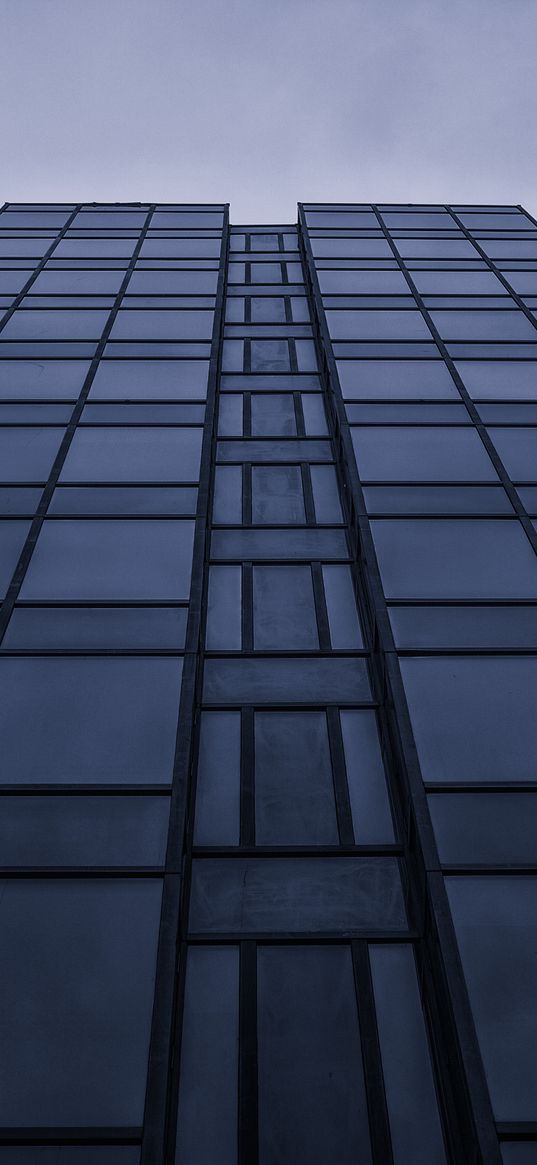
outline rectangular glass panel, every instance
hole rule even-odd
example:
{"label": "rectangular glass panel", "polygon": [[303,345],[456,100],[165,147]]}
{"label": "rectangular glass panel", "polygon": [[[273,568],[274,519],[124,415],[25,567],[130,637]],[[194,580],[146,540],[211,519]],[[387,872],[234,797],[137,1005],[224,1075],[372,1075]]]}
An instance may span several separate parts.
{"label": "rectangular glass panel", "polygon": [[164,863],[169,813],[169,798],[165,796],[108,796],[50,795],[41,796],[25,795],[3,795],[0,799],[0,866],[58,867],[63,866],[160,866]]}
{"label": "rectangular glass panel", "polygon": [[85,783],[93,784],[170,782],[172,775],[182,667],[182,661],[174,658],[92,658],[25,657],[0,659],[0,727],[3,744],[0,762],[0,780],[6,784]]}
{"label": "rectangular glass panel", "polygon": [[177,1134],[175,1160],[177,1165],[195,1161],[197,1165],[214,1165],[215,1160],[225,1165],[237,1165],[237,1129],[239,1042],[239,952],[236,946],[191,947],[188,952],[183,1019]]}
{"label": "rectangular glass panel", "polygon": [[395,841],[394,829],[374,710],[358,710],[342,710],[340,714],[347,778],[356,844],[389,844]]}
{"label": "rectangular glass panel", "polygon": [[371,1165],[367,1109],[350,946],[260,947],[258,951],[259,1158],[261,1165],[280,1165],[284,1162],[306,1162],[310,1165],[325,1165],[329,1161],[337,1161],[339,1165]]}
{"label": "rectangular glass panel", "polygon": [[331,644],[333,649],[351,650],[363,647],[363,639],[356,605],[356,601],[350,568],[344,565],[331,565],[323,564],[322,570],[324,589],[328,616]]}
{"label": "rectangular glass panel", "polygon": [[241,650],[241,566],[211,566],[209,572],[208,602],[206,636],[206,650]]}
{"label": "rectangular glass panel", "polygon": [[209,712],[205,711],[201,713],[198,767],[196,790],[196,807],[194,841],[195,845],[238,845],[240,832],[240,783],[241,731],[240,712]]}
{"label": "rectangular glass panel", "polygon": [[[0,952],[0,986],[4,1009],[3,1035],[0,1054],[3,1085],[0,1097],[0,1125],[42,1127],[140,1126],[143,1117],[162,884],[156,879],[80,879],[11,879],[4,883],[0,914],[2,932],[10,937]],[[30,935],[32,958],[27,956]]]}
{"label": "rectangular glass panel", "polygon": [[252,521],[256,524],[299,524],[305,522],[305,512],[301,471],[299,466],[252,466]]}
{"label": "rectangular glass panel", "polygon": [[476,793],[467,792],[429,794],[428,801],[441,861],[450,864],[485,863],[489,865],[502,864],[537,864],[537,795],[533,792],[487,792]]}
{"label": "rectangular glass panel", "polygon": [[397,860],[390,858],[305,857],[297,858],[236,858],[194,859],[190,911],[190,929],[195,933],[204,934],[229,932],[246,935],[257,932],[358,934],[365,931],[404,931],[407,925]]}
{"label": "rectangular glass panel", "polygon": [[253,573],[254,646],[256,650],[316,650],[319,644],[312,578],[309,566],[255,566]]}
{"label": "rectangular glass panel", "polygon": [[332,769],[325,712],[290,712],[257,712],[255,716],[255,793],[256,841],[258,845],[337,845],[339,838],[336,818]]}
{"label": "rectangular glass panel", "polygon": [[419,993],[413,952],[410,946],[371,945],[370,959],[386,1095],[392,1140],[394,1165],[445,1165],[446,1158],[423,1013]]}
{"label": "rectangular glass panel", "polygon": [[277,658],[266,657],[258,659],[207,659],[204,670],[204,698],[208,704],[227,704],[292,702],[329,704],[342,702],[371,701],[371,696],[365,661],[358,658]]}

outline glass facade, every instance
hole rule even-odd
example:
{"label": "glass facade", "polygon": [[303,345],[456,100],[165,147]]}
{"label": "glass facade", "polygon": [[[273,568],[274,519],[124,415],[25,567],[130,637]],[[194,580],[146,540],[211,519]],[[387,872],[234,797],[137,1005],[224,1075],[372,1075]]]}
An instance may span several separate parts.
{"label": "glass facade", "polygon": [[230,226],[228,205],[6,205],[0,214],[0,781],[0,1016],[0,1165],[327,1165],[498,1165],[537,1159],[537,881],[537,223],[520,207],[299,204],[297,225]]}

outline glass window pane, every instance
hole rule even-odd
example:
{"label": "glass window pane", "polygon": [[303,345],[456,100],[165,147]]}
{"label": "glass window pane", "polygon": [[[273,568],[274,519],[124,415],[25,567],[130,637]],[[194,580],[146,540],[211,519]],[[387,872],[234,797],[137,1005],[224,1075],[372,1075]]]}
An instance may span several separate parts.
{"label": "glass window pane", "polygon": [[242,466],[217,466],[215,470],[212,520],[214,524],[242,523]]}
{"label": "glass window pane", "polygon": [[209,570],[208,603],[207,612],[206,647],[207,651],[230,650],[241,649],[241,566],[211,566]]}
{"label": "glass window pane", "polygon": [[196,809],[194,835],[194,845],[238,845],[240,833],[240,783],[241,731],[240,712],[209,712],[205,711],[201,713],[198,767],[196,789]]}
{"label": "glass window pane", "polygon": [[203,429],[193,427],[181,428],[105,427],[78,429],[73,438],[60,477],[60,482],[125,481],[197,481],[199,476],[202,437]]}
{"label": "glass window pane", "polygon": [[177,311],[171,310],[161,311],[155,310],[125,309],[118,312],[110,334],[111,340],[133,339],[211,339],[214,315],[211,311]]}
{"label": "glass window pane", "polygon": [[88,361],[60,360],[1,360],[0,365],[0,399],[38,399],[77,400],[90,366]]}
{"label": "glass window pane", "polygon": [[218,271],[192,270],[141,270],[137,269],[132,274],[128,284],[128,295],[161,295],[188,294],[192,295],[203,294],[215,294],[217,289]]}
{"label": "glass window pane", "polygon": [[101,361],[94,378],[90,394],[91,400],[158,400],[205,399],[207,390],[208,361],[200,360],[111,360]]}
{"label": "glass window pane", "polygon": [[341,710],[340,717],[345,756],[345,761],[356,844],[389,844],[395,840],[394,829],[378,735],[375,712],[365,710]]}
{"label": "glass window pane", "polygon": [[324,588],[329,624],[331,644],[333,649],[349,650],[363,647],[363,639],[359,621],[350,567],[343,565],[331,565],[323,564],[322,571]]}
{"label": "glass window pane", "polygon": [[10,585],[13,574],[30,528],[30,522],[11,520],[0,521],[0,598],[4,598]]}
{"label": "glass window pane", "polygon": [[537,1038],[537,1018],[535,1010],[535,983],[537,975],[537,948],[535,942],[537,923],[536,879],[520,876],[446,878],[455,927],[495,1117],[499,1121],[533,1121],[537,1099],[537,1077],[535,1071],[535,1046]]}
{"label": "glass window pane", "polygon": [[321,292],[325,294],[335,293],[348,294],[409,294],[409,289],[403,274],[399,271],[369,270],[341,270],[329,269],[317,271]]}
{"label": "glass window pane", "polygon": [[352,439],[361,480],[410,481],[496,481],[497,475],[477,432],[472,428],[440,426],[383,426],[352,427]]}
{"label": "glass window pane", "polygon": [[173,658],[93,658],[23,657],[0,659],[0,726],[3,745],[0,761],[0,779],[5,783],[55,784],[87,782],[91,784],[171,782],[183,661]]}
{"label": "glass window pane", "polygon": [[393,485],[364,486],[364,499],[368,513],[372,515],[479,515],[514,515],[514,510],[503,487],[462,485],[458,486],[422,484],[418,486],[397,484]]}
{"label": "glass window pane", "polygon": [[158,866],[164,863],[169,813],[169,798],[165,796],[71,796],[56,795],[34,796],[3,795],[0,800],[0,866],[46,866]]}
{"label": "glass window pane", "polygon": [[0,981],[4,1010],[3,1035],[1,1048],[3,1084],[0,1097],[0,1123],[9,1126],[138,1126],[143,1118],[161,895],[160,880],[91,879],[11,880],[4,883],[0,919],[5,940],[0,955]]}
{"label": "glass window pane", "polygon": [[312,578],[309,566],[255,566],[253,573],[254,646],[256,650],[317,650],[319,645]]}
{"label": "glass window pane", "polygon": [[45,521],[36,545],[21,590],[21,599],[82,599],[185,599],[189,596],[194,523],[189,521],[160,520],[100,521],[87,520]]}
{"label": "glass window pane", "polygon": [[196,1161],[196,1165],[214,1165],[215,1160],[224,1165],[236,1165],[237,1160],[239,1032],[239,952],[236,946],[191,947],[188,952],[184,1005],[176,1150],[175,1160],[178,1165]]}
{"label": "glass window pane", "polygon": [[296,436],[296,422],[293,396],[289,393],[281,394],[269,394],[262,396],[254,393],[251,398],[252,436],[257,437],[283,437]]}
{"label": "glass window pane", "polygon": [[433,399],[449,399],[460,400],[459,394],[445,364],[438,360],[361,360],[339,360],[337,364],[340,382],[344,399],[351,400],[370,399],[383,399],[387,400],[408,399],[424,400]]}
{"label": "glass window pane", "polygon": [[537,598],[537,559],[519,522],[496,520],[462,520],[448,519],[374,520],[371,525],[384,588],[387,598],[439,598],[452,599]]}
{"label": "glass window pane", "polygon": [[534,694],[537,681],[537,658],[527,657],[453,657],[437,659],[403,658],[401,665],[413,729],[424,779],[433,782],[485,782],[534,781],[537,744],[537,725]]}
{"label": "glass window pane", "polygon": [[98,486],[84,485],[82,486],[59,486],[54,492],[47,512],[48,516],[129,516],[152,517],[173,516],[178,517],[195,515],[198,489],[189,487],[155,486]]}
{"label": "glass window pane", "polygon": [[306,436],[328,436],[328,430],[325,411],[324,404],[321,394],[302,394],[302,405],[304,417]]}
{"label": "glass window pane", "polygon": [[302,479],[300,466],[253,466],[252,471],[252,521],[256,524],[299,524],[305,522],[305,512],[303,496]]}
{"label": "glass window pane", "polygon": [[256,844],[264,845],[338,845],[339,838],[336,818],[331,760],[325,712],[294,712],[257,712],[255,718],[255,790]]}
{"label": "glass window pane", "polygon": [[430,340],[430,332],[421,314],[417,311],[398,311],[394,310],[382,311],[342,311],[326,310],[326,316],[330,334],[332,340],[349,339],[421,339]]}
{"label": "glass window pane", "polygon": [[537,863],[537,798],[534,792],[492,792],[484,793],[452,793],[430,794],[428,800],[441,862],[460,864],[482,862],[490,865],[511,863],[528,864]]}
{"label": "glass window pane", "polygon": [[39,274],[32,285],[32,294],[39,295],[70,295],[117,294],[124,278],[125,272],[121,270],[72,269],[60,270],[52,270],[46,269]]}
{"label": "glass window pane", "polygon": [[259,1126],[260,1165],[280,1165],[284,1162],[306,1162],[310,1165],[325,1165],[329,1161],[337,1161],[339,1165],[371,1165],[367,1109],[350,947],[285,947],[259,947],[258,952]]}
{"label": "glass window pane", "polygon": [[431,317],[442,337],[449,340],[481,339],[500,340],[531,340],[537,338],[537,331],[521,311],[475,311],[431,311]]}
{"label": "glass window pane", "polygon": [[336,472],[334,466],[325,466],[311,465],[310,470],[315,513],[317,523],[337,524],[343,522]]}
{"label": "glass window pane", "polygon": [[241,394],[221,394],[218,409],[218,434],[220,437],[227,436],[242,436],[243,428],[243,399]]}
{"label": "glass window pane", "polygon": [[446,1158],[423,1013],[419,993],[413,952],[411,946],[373,946],[369,948],[383,1070],[392,1139],[394,1165],[445,1165]]}
{"label": "glass window pane", "polygon": [[512,428],[490,427],[489,433],[511,479],[521,481],[537,481],[537,428],[524,428],[520,427]]}
{"label": "glass window pane", "polygon": [[18,310],[9,319],[2,332],[3,339],[73,339],[99,339],[108,318],[108,312],[85,310],[74,311],[46,310]]}
{"label": "glass window pane", "polygon": [[251,372],[268,372],[273,371],[290,372],[289,348],[287,340],[261,340],[251,339]]}
{"label": "glass window pane", "polygon": [[498,399],[513,400],[537,400],[537,362],[528,361],[484,360],[469,360],[454,362],[471,397],[476,400]]}
{"label": "glass window pane", "polygon": [[371,696],[365,661],[358,658],[329,658],[325,657],[288,659],[265,657],[260,659],[207,659],[204,670],[204,698],[208,704],[236,704],[250,703],[271,704],[281,702],[297,703],[297,693],[300,693],[300,704],[316,703],[325,704],[362,701],[371,702]]}
{"label": "glass window pane", "polygon": [[6,650],[61,649],[181,649],[184,645],[188,609],[182,607],[97,607],[15,607],[1,645]]}
{"label": "glass window pane", "polygon": [[190,928],[195,933],[204,934],[228,932],[247,935],[254,932],[326,933],[358,934],[362,931],[406,930],[406,919],[397,860],[390,858],[305,857],[297,858],[237,858],[194,859],[190,911]]}
{"label": "glass window pane", "polygon": [[293,529],[252,529],[221,531],[214,531],[211,541],[211,552],[214,559],[241,558],[246,560],[255,559],[314,559],[348,559],[348,551],[344,531],[336,529],[318,529],[310,527]]}
{"label": "glass window pane", "polygon": [[514,606],[474,606],[392,607],[389,613],[397,646],[402,649],[457,648],[537,649],[537,607],[518,604]]}

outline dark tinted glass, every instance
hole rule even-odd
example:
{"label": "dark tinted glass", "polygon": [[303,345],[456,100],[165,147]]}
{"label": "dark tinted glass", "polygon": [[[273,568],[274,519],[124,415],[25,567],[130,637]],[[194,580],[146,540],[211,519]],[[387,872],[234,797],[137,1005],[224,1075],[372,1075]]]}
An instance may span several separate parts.
{"label": "dark tinted glass", "polygon": [[394,841],[394,830],[378,736],[375,713],[369,710],[343,710],[340,714],[345,760],[355,839],[358,844],[382,844]]}
{"label": "dark tinted glass", "polygon": [[520,863],[537,863],[537,797],[531,792],[452,793],[431,794],[428,799],[440,856],[443,862],[457,864],[481,862],[489,864]]}
{"label": "dark tinted glass", "polygon": [[411,946],[371,946],[370,956],[383,1070],[392,1139],[394,1165],[444,1165],[446,1158],[435,1091],[423,1013],[420,1000],[413,952]]}
{"label": "dark tinted glass", "polygon": [[198,765],[196,791],[196,810],[194,839],[195,845],[235,845],[239,844],[241,732],[240,714],[236,712],[210,712],[204,711],[201,715]]}
{"label": "dark tinted glass", "polygon": [[305,858],[274,858],[198,859],[194,861],[190,911],[190,928],[195,933],[206,934],[227,932],[245,934],[270,931],[298,933],[341,932],[354,935],[364,931],[392,930],[399,931],[407,927],[397,860],[390,858]]}
{"label": "dark tinted glass", "polygon": [[170,782],[172,773],[182,661],[174,659],[24,657],[0,659],[0,721],[3,745],[0,766],[1,781],[8,783],[111,783]]}
{"label": "dark tinted glass", "polygon": [[337,362],[339,377],[344,398],[349,400],[372,399],[396,400],[401,399],[461,399],[446,367],[440,360],[360,360],[341,360]]}
{"label": "dark tinted glass", "polygon": [[534,757],[537,749],[537,723],[534,713],[534,694],[537,681],[537,659],[530,657],[493,657],[475,658],[453,657],[438,659],[401,659],[401,665],[413,728],[424,779],[431,782],[492,781],[533,781],[535,777]]}
{"label": "dark tinted glass", "polygon": [[307,566],[266,566],[253,569],[254,647],[258,650],[315,650],[319,646],[311,569]]}
{"label": "dark tinted glass", "polygon": [[301,472],[299,466],[254,466],[252,470],[252,521],[259,524],[268,523],[305,523],[305,515]]}
{"label": "dark tinted glass", "polygon": [[537,924],[537,884],[532,877],[476,877],[447,878],[447,886],[459,946],[495,1117],[500,1121],[518,1121],[533,1120],[537,1096],[537,1080],[534,1067],[537,1020],[534,1007],[537,954],[535,935]]}
{"label": "dark tinted glass", "polygon": [[255,719],[255,788],[256,840],[258,845],[338,845],[338,832],[335,811],[333,780],[326,717],[324,712],[257,712]]}
{"label": "dark tinted glass", "polygon": [[0,955],[0,980],[4,1011],[1,1053],[3,1083],[0,1100],[0,1123],[9,1126],[140,1126],[143,1115],[161,893],[159,880],[11,880],[4,885],[0,917],[5,938]]}
{"label": "dark tinted glass", "polygon": [[105,427],[79,429],[74,436],[60,478],[61,482],[122,481],[197,481],[199,473],[202,433],[202,428],[155,428],[137,428]]}
{"label": "dark tinted glass", "polygon": [[1,646],[6,649],[125,649],[181,649],[184,645],[187,614],[187,608],[107,607],[16,607],[12,615]]}
{"label": "dark tinted glass", "polygon": [[4,597],[8,588],[30,527],[28,522],[9,520],[0,522],[0,598]]}
{"label": "dark tinted glass", "polygon": [[193,522],[155,521],[66,521],[46,521],[38,539],[21,591],[21,597],[28,599],[186,599],[189,595],[193,532]]}
{"label": "dark tinted glass", "polygon": [[537,598],[537,560],[523,529],[517,522],[487,520],[466,521],[453,519],[437,520],[417,520],[373,521],[372,529],[386,597],[463,599],[478,598]]}
{"label": "dark tinted glass", "polygon": [[411,481],[497,481],[496,472],[476,431],[471,428],[420,426],[389,427],[391,426],[352,427],[352,436],[359,472],[362,480]]}
{"label": "dark tinted glass", "polygon": [[112,360],[102,361],[99,365],[92,386],[90,396],[90,400],[161,400],[204,399],[206,395],[208,368],[208,362],[203,360]]}
{"label": "dark tinted glass", "polygon": [[350,947],[260,947],[258,953],[259,1150],[261,1165],[280,1165],[285,1161],[307,1161],[309,1165],[324,1165],[330,1159],[342,1165],[370,1165],[371,1159],[365,1091]]}
{"label": "dark tinted glass", "polygon": [[209,704],[222,703],[241,704],[247,702],[272,703],[280,701],[295,702],[299,691],[301,703],[336,703],[360,700],[369,702],[371,698],[365,663],[360,659],[344,658],[292,659],[268,659],[210,659],[206,661],[204,672],[204,697]]}
{"label": "dark tinted glass", "polygon": [[183,1025],[176,1150],[176,1165],[195,1161],[197,1165],[214,1165],[216,1159],[224,1165],[237,1165],[238,1047],[239,1025],[239,952],[236,946],[216,947],[194,947],[189,949],[186,978]]}
{"label": "dark tinted glass", "polygon": [[169,808],[169,799],[164,796],[65,796],[61,795],[29,796],[4,795],[0,799],[0,866],[82,866],[99,865],[115,867],[128,866],[158,866],[164,862]]}

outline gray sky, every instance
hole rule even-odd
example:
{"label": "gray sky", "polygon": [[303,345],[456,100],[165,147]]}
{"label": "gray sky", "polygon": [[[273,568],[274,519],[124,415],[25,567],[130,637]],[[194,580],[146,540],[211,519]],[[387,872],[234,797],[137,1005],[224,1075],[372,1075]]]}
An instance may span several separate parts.
{"label": "gray sky", "polygon": [[68,200],[230,201],[232,222],[295,221],[296,200],[519,202],[537,214],[537,0],[189,0],[0,0],[1,195],[11,201]]}

